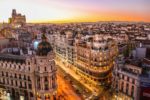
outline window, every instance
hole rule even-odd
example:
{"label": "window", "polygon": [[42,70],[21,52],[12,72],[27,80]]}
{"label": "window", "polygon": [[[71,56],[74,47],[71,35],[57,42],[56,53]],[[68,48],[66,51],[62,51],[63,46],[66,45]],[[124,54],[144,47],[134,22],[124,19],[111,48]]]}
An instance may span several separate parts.
{"label": "window", "polygon": [[16,82],[16,86],[18,86],[17,81],[14,82]]}
{"label": "window", "polygon": [[28,76],[28,81],[31,81],[30,76]]}
{"label": "window", "polygon": [[30,97],[33,97],[33,93],[31,91],[30,93]]}
{"label": "window", "polygon": [[4,72],[2,70],[2,76],[4,76]]}
{"label": "window", "polygon": [[132,80],[132,84],[135,84],[135,80],[133,78]]}
{"label": "window", "polygon": [[6,77],[8,77],[8,72],[6,72]]}
{"label": "window", "polygon": [[32,85],[30,83],[29,85],[29,89],[32,89]]}
{"label": "window", "polygon": [[19,74],[19,79],[21,79],[21,74]]}
{"label": "window", "polygon": [[53,67],[51,65],[51,71]]}
{"label": "window", "polygon": [[25,81],[24,85],[25,83],[25,88],[27,88],[26,83]]}
{"label": "window", "polygon": [[133,98],[134,94],[134,86],[132,86],[131,91],[131,95]]}
{"label": "window", "polygon": [[47,71],[47,68],[45,66],[45,71]]}
{"label": "window", "polygon": [[122,75],[122,79],[124,79],[124,75]]}
{"label": "window", "polygon": [[24,80],[26,80],[26,76],[24,74]]}
{"label": "window", "polygon": [[46,77],[44,79],[46,83],[48,80],[48,78]]}
{"label": "window", "polygon": [[124,87],[124,82],[122,82],[121,89],[122,92]]}
{"label": "window", "polygon": [[13,85],[13,80],[11,80],[11,85]]}
{"label": "window", "polygon": [[20,80],[20,86],[22,89],[22,82]]}
{"label": "window", "polygon": [[127,82],[126,87],[126,94],[128,94],[129,84]]}
{"label": "window", "polygon": [[127,77],[127,81],[129,82],[129,77]]}
{"label": "window", "polygon": [[17,75],[15,73],[15,78],[17,78]]}
{"label": "window", "polygon": [[19,69],[21,69],[20,65],[19,64]]}
{"label": "window", "polygon": [[45,90],[48,90],[48,84],[45,84]]}
{"label": "window", "polygon": [[34,64],[36,64],[36,60],[35,58]]}

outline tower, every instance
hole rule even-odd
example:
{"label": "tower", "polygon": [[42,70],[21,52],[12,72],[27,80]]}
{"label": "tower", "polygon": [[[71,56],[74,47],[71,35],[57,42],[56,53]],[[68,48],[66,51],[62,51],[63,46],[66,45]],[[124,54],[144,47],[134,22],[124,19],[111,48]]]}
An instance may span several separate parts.
{"label": "tower", "polygon": [[15,17],[17,13],[16,14],[16,9],[13,9],[12,12],[12,17]]}
{"label": "tower", "polygon": [[8,22],[13,26],[11,27],[18,28],[24,26],[26,22],[26,16],[16,12],[16,9],[13,9],[12,11],[12,15],[8,20]]}
{"label": "tower", "polygon": [[55,98],[55,94],[57,86],[56,81],[56,69],[57,71],[55,64],[54,57],[54,53],[51,47],[50,43],[48,43],[45,35],[43,33],[42,40],[39,44],[38,47],[36,54],[36,64],[37,62],[36,68],[36,72],[35,70],[36,76],[36,87],[35,91],[36,89],[37,98],[40,98],[42,100],[54,100]]}

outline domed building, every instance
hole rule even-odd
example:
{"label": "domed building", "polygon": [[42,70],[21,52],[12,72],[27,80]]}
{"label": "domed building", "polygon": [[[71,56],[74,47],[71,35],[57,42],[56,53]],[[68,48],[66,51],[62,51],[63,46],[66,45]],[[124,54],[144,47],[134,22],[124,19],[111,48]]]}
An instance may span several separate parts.
{"label": "domed building", "polygon": [[36,55],[28,55],[24,56],[22,55],[4,54],[0,54],[0,88],[3,88],[9,95],[13,100],[56,100],[56,92],[57,88],[56,73],[57,69],[56,68],[54,58],[55,56],[50,44],[48,43],[46,38],[44,34],[43,33],[42,40],[39,44],[36,53]]}
{"label": "domed building", "polygon": [[37,51],[37,55],[40,56],[46,56],[51,50],[52,52],[52,48],[49,42],[47,42],[47,39],[45,35],[43,34],[42,38],[42,42],[39,43]]}
{"label": "domed building", "polygon": [[42,100],[48,99],[53,100],[55,99],[55,95],[57,86],[56,81],[56,70],[57,70],[55,66],[54,55],[53,49],[52,48],[49,42],[47,42],[47,39],[45,35],[43,33],[42,40],[39,44],[38,47],[36,54],[37,67],[36,68],[36,78],[37,94],[37,98],[40,98]]}

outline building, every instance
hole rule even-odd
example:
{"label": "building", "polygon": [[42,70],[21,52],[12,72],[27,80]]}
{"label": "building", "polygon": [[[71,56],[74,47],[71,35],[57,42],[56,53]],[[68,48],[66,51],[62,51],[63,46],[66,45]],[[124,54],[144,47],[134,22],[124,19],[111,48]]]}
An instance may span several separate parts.
{"label": "building", "polygon": [[55,37],[55,43],[53,44],[54,46],[55,51],[56,55],[56,59],[58,59],[62,61],[62,62],[68,64],[66,65],[70,66],[74,64],[75,54],[75,46],[73,45],[74,41],[73,33],[69,31],[67,31],[67,32],[59,34],[56,36],[55,35],[56,39]]}
{"label": "building", "polygon": [[52,49],[50,45],[46,40],[45,36],[43,34],[42,42],[39,43],[38,48],[36,52],[36,55],[27,56],[23,56],[19,55],[20,56],[9,54],[0,54],[0,88],[4,88],[10,95],[14,100],[19,100],[22,98],[24,98],[26,100],[36,100],[37,98],[41,100],[53,100],[57,99],[55,98],[57,86],[56,79],[56,68],[54,58],[54,54]]}
{"label": "building", "polygon": [[142,66],[145,66],[143,67],[144,69],[144,75],[143,73],[140,77],[141,82],[140,80],[140,100],[149,100],[150,98],[150,58],[146,57],[148,58],[144,58],[142,62]]}
{"label": "building", "polygon": [[144,58],[142,62],[138,64],[138,62],[134,63],[135,62],[131,60],[131,63],[127,63],[123,61],[126,61],[121,57],[120,56],[116,62],[116,66],[114,68],[113,73],[113,77],[112,82],[113,80],[112,87],[112,88],[116,90],[117,99],[118,97],[123,98],[123,100],[149,100],[150,98],[150,75],[149,70],[150,72],[150,66],[149,68],[150,61],[148,59]]}
{"label": "building", "polygon": [[116,42],[112,39],[108,38],[103,39],[101,35],[94,35],[90,36],[83,37],[85,38],[83,39],[77,39],[75,43],[76,58],[75,60],[76,72],[90,85],[98,86],[102,85],[106,85],[110,84],[112,76],[112,70],[114,66],[114,62],[116,55],[117,57],[118,50]]}
{"label": "building", "polygon": [[78,34],[74,35],[72,31],[72,33],[67,31],[62,34],[58,34],[57,37],[55,44],[56,61],[58,61],[62,64],[64,64],[66,68],[68,68],[76,73],[76,77],[77,76],[85,82],[90,88],[90,86],[94,87],[98,89],[100,85],[107,85],[111,83],[112,74],[112,70],[114,65],[114,60],[118,53],[118,50],[116,42],[113,39],[107,38],[104,39],[102,35],[97,35],[99,34],[93,35],[87,35],[83,36],[82,34]]}
{"label": "building", "polygon": [[12,11],[12,15],[10,19],[9,17],[9,22],[12,26],[16,28],[19,27],[24,26],[26,22],[26,18],[25,15],[21,15],[19,12],[18,14],[14,8]]}
{"label": "building", "polygon": [[[121,97],[124,98],[126,100],[135,99],[133,100],[138,100],[139,96],[139,94],[140,93],[136,92],[140,90],[140,81],[139,76],[142,72],[142,69],[136,66],[130,65],[127,65],[123,66],[122,67],[120,66],[115,68],[113,76],[113,86],[111,86],[115,89],[116,89],[117,92],[121,92],[123,94],[119,94],[124,96]],[[126,94],[125,96],[123,95]]]}

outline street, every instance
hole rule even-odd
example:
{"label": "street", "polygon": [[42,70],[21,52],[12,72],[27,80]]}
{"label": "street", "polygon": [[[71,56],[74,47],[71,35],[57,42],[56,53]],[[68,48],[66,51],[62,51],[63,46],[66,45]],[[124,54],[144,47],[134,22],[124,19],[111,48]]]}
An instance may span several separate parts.
{"label": "street", "polygon": [[60,74],[62,73],[58,71],[57,74],[58,89],[57,91],[58,95],[58,97],[57,95],[58,99],[59,100],[82,100],[80,96],[76,94],[73,88],[69,82],[65,80],[62,74]]}
{"label": "street", "polygon": [[[74,79],[81,83],[84,87],[90,90],[92,92],[87,96],[85,97],[83,96],[85,100],[89,100],[93,99],[91,100],[95,99],[98,100],[98,98],[101,100],[105,100],[105,98],[110,98],[110,100],[111,100],[111,95],[108,88],[107,90],[106,88],[102,86],[96,89],[95,87],[91,86],[90,86],[83,81],[75,72],[66,67],[65,66],[63,63],[59,62],[57,62],[59,68],[58,69],[60,68],[61,69],[65,71],[68,75],[69,76],[74,77]],[[58,70],[58,74],[61,74],[59,72]],[[83,93],[80,94],[83,95]]]}

